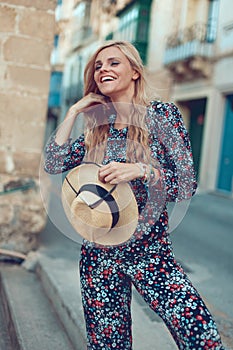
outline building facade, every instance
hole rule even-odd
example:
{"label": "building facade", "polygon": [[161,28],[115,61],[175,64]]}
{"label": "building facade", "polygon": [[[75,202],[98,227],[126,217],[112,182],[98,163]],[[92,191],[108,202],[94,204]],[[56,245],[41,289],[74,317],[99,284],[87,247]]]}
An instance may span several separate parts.
{"label": "building facade", "polygon": [[183,110],[188,122],[195,162],[200,188],[209,191],[216,190],[232,196],[233,192],[233,109],[232,101],[233,89],[233,16],[229,9],[231,5],[229,0],[221,0],[203,1],[184,1],[180,16],[182,24],[177,26],[177,31],[172,32],[167,41],[164,63],[174,78],[172,97]]}
{"label": "building facade", "polygon": [[218,191],[232,197],[233,191],[233,113],[232,109],[233,91],[233,16],[230,10],[231,0],[168,0],[164,1],[154,0],[94,0],[72,1],[62,0],[59,5],[65,10],[67,2],[72,5],[69,9],[69,24],[62,35],[70,38],[64,47],[60,46],[61,52],[65,52],[61,94],[61,110],[59,122],[63,119],[68,108],[83,95],[83,70],[89,56],[104,40],[113,39],[127,40],[133,43],[138,49],[144,62],[151,85],[157,95],[164,100],[171,100],[179,106],[190,134],[192,144],[194,159],[200,190],[209,191]]}

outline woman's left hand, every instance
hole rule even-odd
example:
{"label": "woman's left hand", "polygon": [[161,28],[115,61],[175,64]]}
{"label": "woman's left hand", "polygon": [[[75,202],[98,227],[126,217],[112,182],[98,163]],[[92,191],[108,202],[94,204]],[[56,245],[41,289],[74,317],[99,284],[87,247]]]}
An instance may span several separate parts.
{"label": "woman's left hand", "polygon": [[110,163],[101,167],[99,171],[99,177],[100,181],[107,183],[114,184],[124,183],[135,179],[140,176],[141,171],[137,164],[133,163],[126,163],[114,162],[114,161]]}

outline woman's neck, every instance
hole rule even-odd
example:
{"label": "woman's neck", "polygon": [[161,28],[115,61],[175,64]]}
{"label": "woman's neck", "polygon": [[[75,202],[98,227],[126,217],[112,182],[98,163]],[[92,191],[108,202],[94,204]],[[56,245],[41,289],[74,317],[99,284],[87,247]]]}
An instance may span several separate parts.
{"label": "woman's neck", "polygon": [[125,95],[111,96],[111,101],[116,112],[115,127],[119,129],[121,129],[128,125],[130,121],[129,117],[131,114],[133,110],[133,96],[132,94],[128,94],[126,93]]}
{"label": "woman's neck", "polygon": [[129,117],[131,114],[133,109],[132,108],[132,103],[127,103],[124,102],[120,103],[114,104],[114,107],[116,111],[115,127],[119,129],[121,129],[125,127],[130,123],[130,119]]}
{"label": "woman's neck", "polygon": [[124,120],[128,114],[129,115],[131,113],[133,108],[132,107],[133,105],[132,100],[124,99],[120,100],[112,101],[113,106],[119,119],[120,120]]}

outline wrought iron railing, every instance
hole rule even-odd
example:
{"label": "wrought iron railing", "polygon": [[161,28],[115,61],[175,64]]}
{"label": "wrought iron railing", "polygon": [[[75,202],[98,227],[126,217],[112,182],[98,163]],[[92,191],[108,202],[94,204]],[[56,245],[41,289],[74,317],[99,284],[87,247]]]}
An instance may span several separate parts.
{"label": "wrought iron railing", "polygon": [[164,64],[167,65],[174,62],[185,60],[191,57],[196,56],[200,56],[204,57],[209,58],[213,55],[213,40],[209,36],[208,25],[201,23],[195,23],[194,25],[181,31],[179,31],[168,37],[166,44],[165,55],[164,60]]}
{"label": "wrought iron railing", "polygon": [[196,40],[200,42],[209,42],[208,37],[208,28],[207,24],[201,23],[196,23],[190,27],[184,29],[179,31],[168,37],[166,47],[169,48],[178,46],[182,44]]}

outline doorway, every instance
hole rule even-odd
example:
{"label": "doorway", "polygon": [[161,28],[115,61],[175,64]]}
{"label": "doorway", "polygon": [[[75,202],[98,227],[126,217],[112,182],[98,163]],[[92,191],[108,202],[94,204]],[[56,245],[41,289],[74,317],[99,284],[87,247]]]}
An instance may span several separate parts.
{"label": "doorway", "polygon": [[203,135],[205,119],[206,103],[206,98],[201,98],[203,99],[198,99],[186,101],[179,101],[179,103],[188,109],[189,113],[188,120],[189,118],[188,125],[188,129],[190,137],[192,148],[194,164],[194,167],[196,172],[197,178],[199,173],[200,167],[202,144]]}
{"label": "doorway", "polygon": [[233,94],[226,96],[226,101],[225,110],[223,131],[222,138],[222,147],[220,159],[219,166],[218,189],[227,193],[231,194],[233,191]]}

